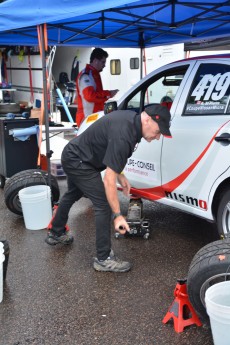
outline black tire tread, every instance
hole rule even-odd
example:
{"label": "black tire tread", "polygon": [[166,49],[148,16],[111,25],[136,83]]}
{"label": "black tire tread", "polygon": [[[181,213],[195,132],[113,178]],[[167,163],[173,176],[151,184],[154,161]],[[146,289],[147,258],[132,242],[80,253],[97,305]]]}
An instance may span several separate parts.
{"label": "black tire tread", "polygon": [[[16,210],[12,202],[12,198],[23,188],[31,186],[41,184],[39,185],[44,185],[48,183],[48,175],[47,171],[36,169],[27,169],[29,170],[22,171],[17,173],[10,178],[6,180],[4,191],[4,196],[6,205],[12,212],[22,216],[22,210]],[[55,176],[51,175],[51,186],[52,202],[58,202],[60,194],[58,183]]]}
{"label": "black tire tread", "polygon": [[199,265],[201,265],[208,260],[212,258],[216,255],[230,254],[230,239],[226,239],[224,240],[218,240],[214,242],[208,244],[200,249],[195,255],[190,265],[189,270],[192,270],[194,266]]}
{"label": "black tire tread", "polygon": [[[217,274],[221,274],[227,272],[227,269],[230,274],[230,238],[226,238],[228,239],[218,240],[208,244],[199,250],[195,255],[189,267],[187,283],[188,291],[189,298],[194,308],[197,312],[203,321],[207,321],[208,317],[206,313],[206,310],[202,303],[200,299],[200,293],[202,284],[208,279],[212,277]],[[218,256],[223,255],[225,256],[225,260],[220,260]]]}

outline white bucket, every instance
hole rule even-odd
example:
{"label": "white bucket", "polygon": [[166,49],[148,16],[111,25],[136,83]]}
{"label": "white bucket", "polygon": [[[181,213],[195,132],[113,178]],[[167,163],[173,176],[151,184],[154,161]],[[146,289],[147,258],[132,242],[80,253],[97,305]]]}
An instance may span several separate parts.
{"label": "white bucket", "polygon": [[21,203],[22,209],[25,225],[28,230],[38,230],[46,228],[51,220],[52,216],[51,192],[50,187],[45,185],[35,185],[37,186],[32,186],[24,188],[19,191],[19,198]]}
{"label": "white bucket", "polygon": [[206,309],[210,319],[211,326],[214,345],[230,345],[230,281],[226,281],[215,284],[207,289],[205,296]]}
{"label": "white bucket", "polygon": [[4,246],[2,242],[0,242],[0,303],[2,302],[3,298],[3,263],[5,259],[4,250]]}

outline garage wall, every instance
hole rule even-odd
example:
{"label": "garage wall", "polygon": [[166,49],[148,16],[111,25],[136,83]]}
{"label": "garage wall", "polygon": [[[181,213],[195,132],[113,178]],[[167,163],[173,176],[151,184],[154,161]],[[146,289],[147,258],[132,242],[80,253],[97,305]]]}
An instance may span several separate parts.
{"label": "garage wall", "polygon": [[[13,99],[15,102],[26,101],[30,102],[31,95],[30,84],[28,55],[26,55],[21,57],[17,56],[12,56],[8,58],[7,65],[7,72],[8,82],[12,83],[13,87],[18,90],[14,92]],[[39,53],[38,55],[32,55],[30,58],[31,64],[32,80],[32,84],[34,95],[34,99],[38,99],[41,100],[42,96],[42,68],[41,61]]]}
{"label": "garage wall", "polygon": [[76,56],[79,62],[79,70],[83,69],[86,63],[88,63],[92,48],[70,47],[57,47],[54,59],[53,66],[52,70],[53,76],[56,82],[59,82],[59,76],[61,72],[66,72],[68,75],[70,81],[71,79],[71,72],[73,61]]}
{"label": "garage wall", "polygon": [[[12,83],[12,86],[18,90],[11,94],[12,101],[20,103],[20,101],[26,101],[30,103],[31,97],[30,83],[29,72],[28,55],[22,56],[15,55],[8,58],[7,65],[7,70],[8,82]],[[55,81],[59,83],[59,74],[62,72],[66,72],[70,80],[72,66],[75,55],[78,57],[79,64],[79,68],[82,69],[89,60],[92,48],[58,47],[57,46],[52,68],[52,73]],[[40,54],[36,55],[31,55],[30,57],[32,76],[32,84],[34,96],[34,100],[40,100],[41,102],[42,97],[43,83],[42,68],[42,64]],[[2,98],[2,92],[0,92],[0,101]],[[55,98],[56,95],[55,90],[53,93]]]}

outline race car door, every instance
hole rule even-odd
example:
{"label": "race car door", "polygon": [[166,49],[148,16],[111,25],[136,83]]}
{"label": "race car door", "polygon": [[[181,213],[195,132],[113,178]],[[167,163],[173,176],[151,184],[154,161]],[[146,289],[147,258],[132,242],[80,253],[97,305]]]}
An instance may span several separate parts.
{"label": "race car door", "polygon": [[161,165],[162,177],[162,184],[168,204],[173,203],[180,203],[179,208],[200,215],[205,212],[210,212],[210,220],[212,217],[209,202],[209,195],[213,184],[220,175],[229,168],[230,162],[230,146],[221,144],[215,140],[215,136],[220,136],[227,132],[230,133],[229,123],[230,119],[229,97],[230,91],[230,69],[229,60],[213,60],[199,60],[194,66],[189,78],[190,82],[187,82],[181,94],[175,110],[171,128],[173,138],[170,141],[164,138],[162,149]]}

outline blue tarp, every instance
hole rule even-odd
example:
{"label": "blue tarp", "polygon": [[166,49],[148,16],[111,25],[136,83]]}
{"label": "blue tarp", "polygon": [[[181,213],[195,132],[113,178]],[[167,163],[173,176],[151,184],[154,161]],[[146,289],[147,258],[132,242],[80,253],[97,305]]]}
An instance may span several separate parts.
{"label": "blue tarp", "polygon": [[213,38],[228,36],[230,31],[230,1],[208,0],[203,1],[195,0],[190,1],[174,0],[140,0],[135,2],[126,0],[89,0],[85,1],[71,0],[8,0],[0,4],[0,45],[38,45],[36,24],[47,23],[49,45],[97,46],[104,47],[147,47],[168,44],[209,40]]}
{"label": "blue tarp", "polygon": [[0,4],[0,31],[16,29],[40,24],[68,19],[76,17],[108,8],[115,7],[136,1],[134,0],[88,0],[84,1],[80,0],[6,0]]}

